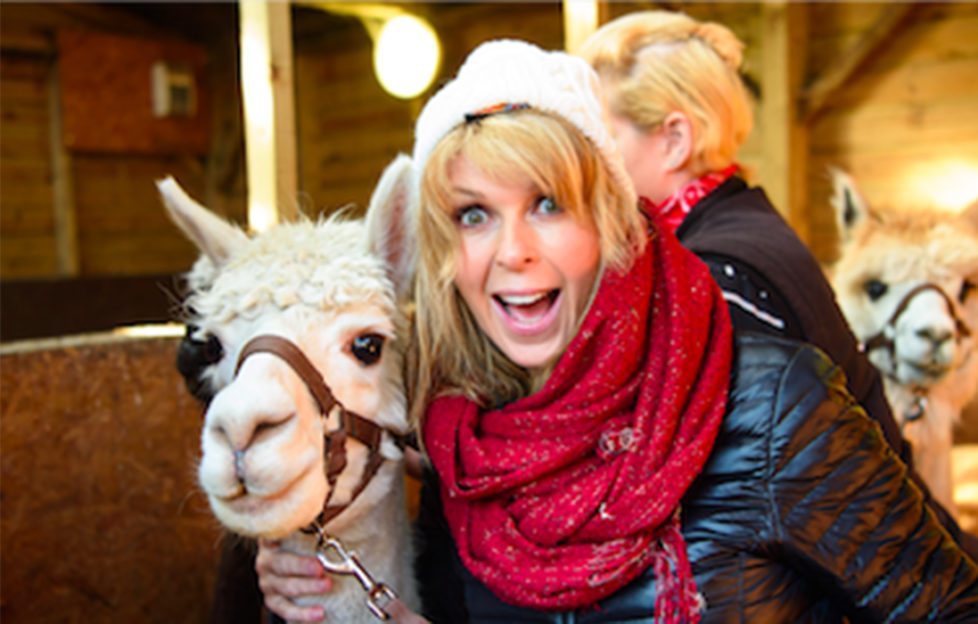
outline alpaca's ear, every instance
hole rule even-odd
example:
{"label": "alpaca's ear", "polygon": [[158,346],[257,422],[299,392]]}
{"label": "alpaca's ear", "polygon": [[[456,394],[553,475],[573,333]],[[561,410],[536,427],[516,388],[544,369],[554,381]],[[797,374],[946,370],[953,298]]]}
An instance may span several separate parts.
{"label": "alpaca's ear", "polygon": [[235,248],[246,242],[247,237],[240,229],[224,220],[205,208],[188,196],[175,180],[170,175],[156,183],[170,218],[200,250],[217,266],[221,265]]}
{"label": "alpaca's ear", "polygon": [[857,187],[852,177],[842,170],[835,167],[829,167],[829,175],[831,179],[833,190],[830,202],[834,209],[838,231],[843,240],[849,240],[852,231],[868,218],[875,218]]}
{"label": "alpaca's ear", "polygon": [[372,195],[366,215],[369,242],[371,251],[384,259],[399,296],[406,296],[410,290],[416,250],[416,240],[412,222],[411,205],[413,198],[413,164],[410,157],[400,153],[385,169]]}

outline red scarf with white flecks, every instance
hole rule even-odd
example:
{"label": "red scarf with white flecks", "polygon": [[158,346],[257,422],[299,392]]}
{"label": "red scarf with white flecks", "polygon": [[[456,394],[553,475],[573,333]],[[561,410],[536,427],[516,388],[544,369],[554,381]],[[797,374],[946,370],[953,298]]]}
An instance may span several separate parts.
{"label": "red scarf with white flecks", "polygon": [[662,222],[672,231],[676,231],[682,222],[696,204],[736,173],[739,167],[734,164],[722,170],[708,173],[688,183],[661,202],[655,203],[646,198],[642,198],[646,212],[650,214],[657,214]]}
{"label": "red scarf with white flecks", "polygon": [[540,392],[488,412],[462,396],[436,398],[428,410],[423,428],[425,446],[441,480],[444,511],[465,566],[502,600],[523,607],[564,611],[592,604],[616,592],[652,565],[656,580],[656,622],[698,622],[702,602],[691,573],[678,519],[680,500],[708,458],[725,409],[731,360],[731,328],[726,306],[705,265],[680,245],[671,232],[659,231],[630,271],[623,274],[606,271],[581,327]]}

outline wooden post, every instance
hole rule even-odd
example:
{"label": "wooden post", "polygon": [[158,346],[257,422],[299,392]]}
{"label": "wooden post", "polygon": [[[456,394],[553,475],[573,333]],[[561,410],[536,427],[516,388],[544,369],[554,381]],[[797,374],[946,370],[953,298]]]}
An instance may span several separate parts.
{"label": "wooden post", "polygon": [[565,50],[570,54],[576,53],[583,41],[595,31],[607,18],[607,7],[606,0],[563,0],[563,17]]}
{"label": "wooden post", "polygon": [[803,240],[807,242],[808,230],[805,211],[807,199],[807,166],[808,138],[807,129],[800,117],[799,103],[806,56],[806,36],[805,23],[807,8],[804,3],[779,1],[762,3],[762,38],[763,43],[762,78],[762,98],[757,124],[762,133],[763,157],[758,179],[774,204]]}
{"label": "wooden post", "polygon": [[50,145],[54,224],[54,234],[56,250],[56,269],[59,277],[72,277],[80,274],[80,265],[76,211],[75,206],[71,158],[64,144],[59,70],[58,63],[53,61],[50,68],[48,83],[48,112],[50,136]]}
{"label": "wooden post", "polygon": [[292,220],[298,215],[297,192],[298,187],[291,17],[291,5],[287,2],[267,2],[259,0],[239,0],[241,71],[248,185],[248,223],[253,230],[263,230],[275,222]]}

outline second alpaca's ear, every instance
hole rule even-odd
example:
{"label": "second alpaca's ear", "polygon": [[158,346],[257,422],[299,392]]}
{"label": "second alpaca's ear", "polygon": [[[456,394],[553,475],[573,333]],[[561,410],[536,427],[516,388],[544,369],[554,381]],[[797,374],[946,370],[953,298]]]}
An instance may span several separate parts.
{"label": "second alpaca's ear", "polygon": [[831,179],[833,190],[830,202],[835,212],[837,229],[842,240],[849,241],[853,231],[868,218],[875,219],[876,217],[859,191],[852,177],[844,171],[835,167],[829,167],[829,174]]}
{"label": "second alpaca's ear", "polygon": [[400,153],[385,169],[372,195],[366,214],[366,221],[370,250],[384,260],[399,297],[404,299],[410,292],[416,254],[416,243],[411,206],[414,196],[412,185],[413,175],[413,163],[410,157]]}

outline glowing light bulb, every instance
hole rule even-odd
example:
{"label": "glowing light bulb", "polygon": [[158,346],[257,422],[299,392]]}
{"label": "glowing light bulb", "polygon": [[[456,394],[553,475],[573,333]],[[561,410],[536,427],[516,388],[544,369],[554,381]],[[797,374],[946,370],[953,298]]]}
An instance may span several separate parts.
{"label": "glowing light bulb", "polygon": [[375,72],[382,87],[390,94],[403,99],[411,99],[426,90],[433,80],[437,71],[441,54],[439,42],[433,29],[425,22],[413,16],[401,15],[388,20],[381,30],[374,47],[373,59]]}
{"label": "glowing light bulb", "polygon": [[930,197],[939,208],[958,212],[978,199],[978,164],[961,160],[946,160],[934,164],[926,170],[924,174],[918,182],[918,192]]}

